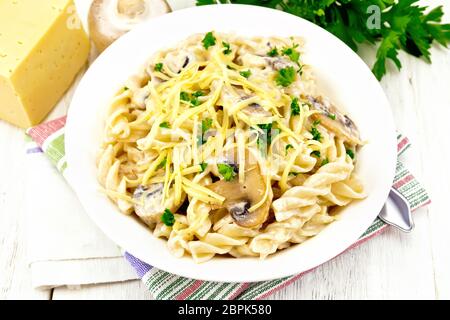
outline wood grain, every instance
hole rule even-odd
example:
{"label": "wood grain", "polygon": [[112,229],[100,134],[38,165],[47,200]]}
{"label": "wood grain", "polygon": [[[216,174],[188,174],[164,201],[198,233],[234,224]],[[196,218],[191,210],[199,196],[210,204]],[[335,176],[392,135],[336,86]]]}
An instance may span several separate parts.
{"label": "wood grain", "polygon": [[32,289],[31,282],[31,276],[29,272],[26,256],[26,236],[25,232],[26,228],[24,209],[24,200],[25,196],[24,191],[24,135],[23,131],[3,122],[0,122],[0,144],[1,148],[0,157],[0,271],[0,299],[49,299],[50,295],[50,291],[40,291]]}
{"label": "wood grain", "polygon": [[143,283],[137,279],[133,281],[130,281],[118,283],[102,284],[98,285],[84,286],[80,288],[56,288],[53,293],[53,300],[86,300],[84,299],[93,300],[137,300],[151,300],[153,299],[150,294],[146,291]]}

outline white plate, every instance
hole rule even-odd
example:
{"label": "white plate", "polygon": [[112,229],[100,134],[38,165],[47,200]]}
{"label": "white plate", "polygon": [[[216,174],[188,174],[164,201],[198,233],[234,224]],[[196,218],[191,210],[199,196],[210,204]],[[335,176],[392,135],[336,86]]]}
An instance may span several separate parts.
{"label": "white plate", "polygon": [[[66,130],[66,147],[69,179],[84,207],[94,221],[113,241],[136,257],[160,269],[186,277],[204,280],[234,282],[262,281],[296,274],[313,268],[333,258],[354,243],[370,225],[376,217],[388,195],[394,176],[396,160],[396,134],[388,102],[379,84],[363,61],[342,42],[329,33],[307,21],[283,12],[259,7],[236,5],[224,5],[190,8],[159,17],[127,34],[111,46],[95,61],[82,80],[75,95],[69,112]],[[203,264],[195,264],[189,256],[181,259],[173,257],[166,248],[166,241],[155,238],[149,230],[134,218],[125,216],[100,192],[96,176],[95,156],[100,145],[106,110],[110,99],[131,75],[135,74],[154,52],[177,43],[192,34],[211,31],[234,32],[244,36],[295,35],[303,37],[306,41],[305,61],[312,66],[319,84],[338,105],[344,107],[358,126],[364,139],[370,141],[358,154],[358,174],[361,178],[369,195],[365,200],[353,203],[345,209],[340,220],[333,223],[317,236],[301,245],[296,245],[264,260],[253,258],[238,259],[217,257]]]}

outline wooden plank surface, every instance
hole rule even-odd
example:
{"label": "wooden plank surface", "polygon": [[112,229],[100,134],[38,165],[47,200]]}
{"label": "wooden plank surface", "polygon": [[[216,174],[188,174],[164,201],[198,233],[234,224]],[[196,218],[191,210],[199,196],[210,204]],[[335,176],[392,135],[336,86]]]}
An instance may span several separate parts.
{"label": "wooden plank surface", "polygon": [[0,154],[0,299],[50,299],[50,291],[40,291],[32,289],[31,282],[31,275],[29,271],[26,255],[26,225],[24,207],[24,200],[25,196],[24,191],[24,135],[23,131],[3,122],[0,121],[0,145],[1,149]]}
{"label": "wooden plank surface", "polygon": [[[396,123],[400,131],[407,135],[413,144],[405,158],[407,165],[428,189],[433,201],[432,205],[415,213],[416,228],[412,234],[404,234],[391,229],[376,238],[322,266],[273,296],[274,299],[392,299],[396,298],[413,299],[450,299],[450,251],[448,247],[450,240],[450,208],[447,201],[450,194],[450,151],[448,139],[450,135],[450,88],[450,52],[442,49],[433,49],[432,66],[414,58],[402,56],[403,69],[399,72],[394,71],[381,82],[391,104]],[[23,187],[24,176],[23,159],[23,132],[0,121],[0,218],[0,299],[106,299],[152,299],[139,281],[89,286],[76,289],[56,288],[53,292],[33,290],[31,286],[31,278],[26,260],[26,234],[23,207],[24,196]],[[450,0],[423,1],[434,5],[445,4],[447,21],[449,22]],[[372,50],[363,50],[362,55],[367,62],[373,61]]]}
{"label": "wooden plank surface", "polygon": [[82,300],[86,299],[91,300],[125,300],[129,299],[134,300],[151,300],[153,299],[150,294],[146,291],[143,283],[138,280],[124,282],[85,286],[81,288],[58,288],[54,289],[52,299],[55,300]]}

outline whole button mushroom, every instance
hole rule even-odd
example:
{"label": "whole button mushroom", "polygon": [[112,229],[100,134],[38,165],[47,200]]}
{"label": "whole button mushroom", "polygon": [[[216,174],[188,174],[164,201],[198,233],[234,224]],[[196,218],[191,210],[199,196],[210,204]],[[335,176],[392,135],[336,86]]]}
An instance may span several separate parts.
{"label": "whole button mushroom", "polygon": [[170,8],[165,0],[94,0],[91,6],[88,19],[91,38],[100,53],[116,40],[137,25],[148,20],[153,17],[161,15],[170,12]]}

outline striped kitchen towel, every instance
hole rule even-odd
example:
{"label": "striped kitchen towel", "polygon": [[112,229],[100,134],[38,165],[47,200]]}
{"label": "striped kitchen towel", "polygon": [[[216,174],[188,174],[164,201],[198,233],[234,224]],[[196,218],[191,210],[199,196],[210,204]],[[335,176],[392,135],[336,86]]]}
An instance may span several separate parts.
{"label": "striped kitchen towel", "polygon": [[[210,282],[184,278],[155,268],[141,261],[126,252],[125,259],[133,266],[137,273],[153,296],[158,299],[263,299],[294,282],[310,270],[300,274],[270,281],[254,283],[228,283]],[[63,117],[27,130],[27,133],[36,144],[29,146],[28,153],[44,152],[60,172],[64,175],[67,165],[65,158],[64,139],[64,129],[66,118]],[[414,210],[431,203],[426,191],[399,160],[397,161],[396,175],[393,186],[406,197],[412,208]],[[381,233],[388,226],[383,222],[378,217],[356,243],[351,246],[348,250]],[[402,135],[398,135],[398,155],[402,154],[410,145],[408,139]]]}

